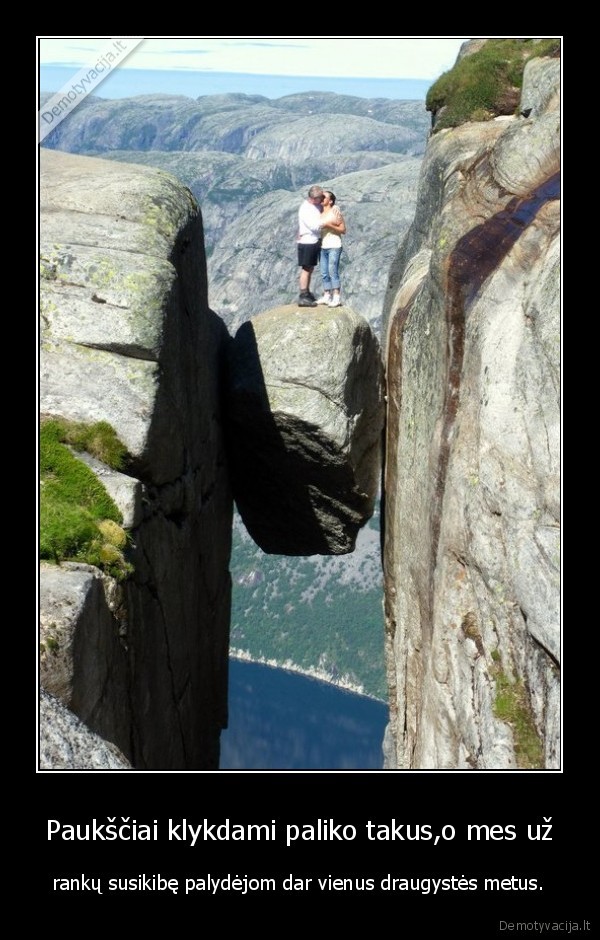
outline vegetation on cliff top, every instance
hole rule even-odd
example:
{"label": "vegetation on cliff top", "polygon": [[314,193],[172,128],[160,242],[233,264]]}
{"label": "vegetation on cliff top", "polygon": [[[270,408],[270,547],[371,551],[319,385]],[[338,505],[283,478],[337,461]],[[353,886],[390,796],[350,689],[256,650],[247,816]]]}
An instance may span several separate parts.
{"label": "vegetation on cliff top", "polygon": [[70,421],[60,418],[54,418],[45,422],[43,426],[42,434],[54,437],[64,443],[72,446],[75,450],[84,451],[95,457],[111,468],[117,470],[123,470],[127,457],[127,451],[125,446],[119,439],[115,431],[108,422],[102,421],[92,424]]}
{"label": "vegetation on cliff top", "polygon": [[426,108],[433,113],[435,122],[434,131],[459,125],[471,121],[488,120],[499,115],[513,114],[518,106],[525,64],[532,58],[543,56],[555,57],[560,55],[560,40],[553,38],[534,42],[533,39],[489,39],[479,50],[461,58],[452,69],[444,73],[429,89],[426,99]]}
{"label": "vegetation on cliff top", "polygon": [[122,518],[120,511],[94,472],[74,454],[68,445],[79,450],[85,450],[115,469],[123,465],[127,452],[113,430],[105,421],[90,426],[61,419],[43,421],[40,432],[40,558],[58,562],[64,560],[84,562],[99,567],[119,579],[126,577],[132,570],[122,554],[127,542],[127,535],[120,525]]}

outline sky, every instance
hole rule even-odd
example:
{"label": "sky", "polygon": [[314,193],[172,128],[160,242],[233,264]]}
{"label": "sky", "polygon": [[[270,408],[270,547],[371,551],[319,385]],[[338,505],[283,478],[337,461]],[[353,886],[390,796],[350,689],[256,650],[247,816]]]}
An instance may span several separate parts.
{"label": "sky", "polygon": [[[460,37],[146,37],[119,64],[119,68],[136,69],[206,71],[292,76],[341,76],[375,78],[403,78],[433,80],[453,66],[462,43],[467,40]],[[96,56],[107,46],[107,37],[36,37],[39,41],[39,61],[41,66],[67,66],[77,70],[93,64]]]}

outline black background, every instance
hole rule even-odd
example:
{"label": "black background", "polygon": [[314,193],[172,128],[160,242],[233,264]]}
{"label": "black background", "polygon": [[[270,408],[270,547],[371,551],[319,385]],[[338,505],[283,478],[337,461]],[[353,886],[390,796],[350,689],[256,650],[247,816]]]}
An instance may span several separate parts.
{"label": "black background", "polygon": [[[258,927],[267,912],[283,914],[285,921],[275,921],[278,930],[307,929],[319,933],[339,928],[436,936],[443,932],[462,937],[511,936],[518,931],[500,930],[500,922],[592,922],[592,872],[584,850],[593,838],[589,822],[590,805],[582,788],[567,801],[565,775],[542,773],[390,773],[317,773],[47,774],[37,778],[49,792],[38,810],[39,880],[33,893],[46,909],[65,915],[80,909],[109,925],[117,910],[151,927],[159,913],[187,917],[202,911],[202,915],[261,918],[245,925]],[[276,879],[277,892],[193,892],[149,891],[107,892],[108,877],[135,877],[141,874],[180,879],[232,876]],[[148,824],[158,820],[158,841],[74,842],[47,838],[47,819],[55,819],[66,825],[107,822],[107,816]],[[206,818],[209,823],[276,824],[277,841],[169,842],[168,818],[197,826]],[[365,833],[367,820],[377,824],[430,825],[434,831],[453,824],[457,833],[453,841],[369,841]],[[380,880],[389,874],[397,878],[476,878],[480,885],[476,891],[440,891],[437,895],[403,891],[381,891]],[[358,836],[352,841],[299,841],[286,846],[285,824],[316,825],[318,818],[356,826]],[[514,826],[518,837],[509,841],[467,841],[467,824]],[[374,878],[375,891],[319,891],[316,878],[330,876],[341,878]],[[543,890],[483,891],[483,878],[535,878]],[[53,879],[82,877],[103,879],[103,893],[53,891]],[[543,817],[551,817],[551,840],[531,841],[526,828],[545,824]],[[308,891],[284,891],[281,881],[288,876],[313,879]]]}
{"label": "black background", "polygon": [[[577,618],[571,618],[564,637],[570,677],[578,676],[564,688],[572,707],[565,712],[564,739],[568,745],[563,772],[521,772],[245,773],[37,773],[32,774],[28,748],[4,774],[15,782],[16,796],[5,801],[5,815],[16,831],[12,857],[21,860],[6,880],[10,898],[28,896],[27,912],[43,911],[47,924],[60,915],[62,930],[110,928],[121,933],[125,927],[163,929],[167,917],[169,930],[197,934],[223,929],[279,934],[294,931],[316,935],[342,930],[349,935],[389,933],[402,937],[481,938],[563,935],[567,932],[533,930],[533,923],[590,922],[590,932],[572,931],[577,936],[594,936],[596,831],[596,777],[590,766],[594,749],[591,674],[594,638],[589,622],[579,621],[581,646],[575,641]],[[543,891],[447,892],[425,896],[411,892],[321,892],[313,886],[312,891],[253,894],[144,892],[108,893],[52,891],[54,877],[132,877],[157,874],[170,878],[240,875],[281,879],[292,873],[297,877],[396,877],[537,878]],[[278,842],[198,842],[196,846],[167,840],[168,820],[185,817],[195,826],[202,822],[261,823],[277,820]],[[157,842],[71,842],[47,838],[48,818],[70,825],[107,821],[107,816],[160,824]],[[450,842],[369,842],[364,834],[366,822],[456,826],[456,838]],[[299,842],[287,848],[284,840],[286,823],[314,824],[319,818],[354,824],[360,832],[354,842]],[[518,837],[511,841],[467,842],[466,825],[515,825]],[[543,824],[543,817],[552,817],[552,841],[529,841],[526,826]],[[33,429],[37,426],[37,378],[33,384]],[[500,923],[527,923],[530,929],[500,930]],[[37,714],[37,682],[33,682],[32,709]],[[71,919],[81,913],[93,918],[80,923]],[[24,120],[27,110],[16,111],[11,118]]]}

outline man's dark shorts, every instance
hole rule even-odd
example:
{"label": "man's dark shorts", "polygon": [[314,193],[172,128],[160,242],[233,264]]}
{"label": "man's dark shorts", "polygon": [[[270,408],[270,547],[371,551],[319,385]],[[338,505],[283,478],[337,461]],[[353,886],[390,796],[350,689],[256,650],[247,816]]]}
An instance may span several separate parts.
{"label": "man's dark shorts", "polygon": [[319,240],[318,242],[311,244],[298,243],[297,247],[298,251],[298,265],[304,268],[313,268],[318,265],[321,247],[321,243]]}

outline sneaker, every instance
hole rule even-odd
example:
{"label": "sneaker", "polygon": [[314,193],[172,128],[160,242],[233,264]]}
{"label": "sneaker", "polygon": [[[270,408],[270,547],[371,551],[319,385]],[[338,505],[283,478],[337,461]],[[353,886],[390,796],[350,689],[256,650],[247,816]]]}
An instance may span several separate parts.
{"label": "sneaker", "polygon": [[342,303],[339,295],[335,295],[328,301],[328,306],[333,307],[337,307],[341,305],[342,305]]}
{"label": "sneaker", "polygon": [[306,293],[309,298],[312,302],[316,303],[316,297],[309,291],[304,292]]}
{"label": "sneaker", "polygon": [[324,293],[322,297],[318,298],[316,301],[317,304],[330,304],[331,299],[332,299],[330,294],[328,293]]}
{"label": "sneaker", "polygon": [[317,306],[316,301],[310,299],[310,296],[307,294],[300,294],[298,302],[298,307],[313,307]]}

